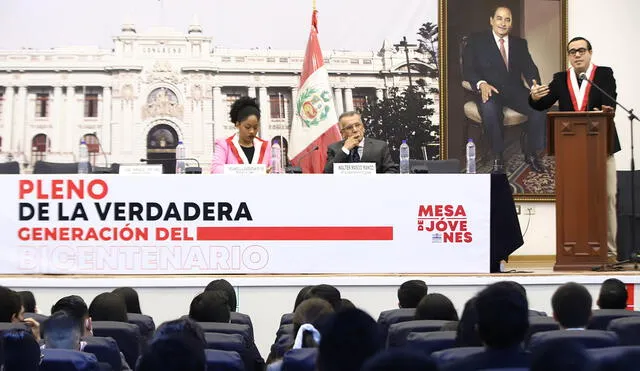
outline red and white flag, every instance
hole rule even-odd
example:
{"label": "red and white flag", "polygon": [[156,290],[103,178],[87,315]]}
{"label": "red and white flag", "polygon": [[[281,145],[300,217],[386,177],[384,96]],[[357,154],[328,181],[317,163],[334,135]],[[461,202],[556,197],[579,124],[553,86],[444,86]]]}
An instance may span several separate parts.
{"label": "red and white flag", "polygon": [[318,39],[317,18],[317,10],[313,9],[312,25],[306,51],[301,75],[299,92],[296,103],[296,113],[291,127],[289,149],[288,153],[293,164],[301,167],[304,173],[322,173],[327,157],[327,146],[342,139],[337,124],[337,117],[327,72]]}

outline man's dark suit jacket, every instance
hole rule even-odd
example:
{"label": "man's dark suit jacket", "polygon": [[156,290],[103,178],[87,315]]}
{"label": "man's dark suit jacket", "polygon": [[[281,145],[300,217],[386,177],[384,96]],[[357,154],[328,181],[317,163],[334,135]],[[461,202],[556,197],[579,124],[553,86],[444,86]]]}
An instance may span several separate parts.
{"label": "man's dark suit jacket", "polygon": [[528,368],[530,365],[530,355],[519,346],[505,349],[487,349],[483,352],[471,355],[444,365],[440,370],[449,371],[467,371],[487,369],[514,368]]}
{"label": "man's dark suit jacket", "polygon": [[[362,162],[376,162],[376,173],[398,173],[399,171],[398,165],[392,160],[387,143],[383,141],[369,138],[364,138],[364,142],[363,153],[360,160]],[[324,173],[333,173],[333,163],[349,163],[349,155],[345,154],[342,150],[345,141],[343,140],[328,146],[328,152],[327,161],[324,168]]]}
{"label": "man's dark suit jacket", "polygon": [[523,84],[522,76],[529,85],[534,78],[540,84],[540,77],[538,69],[534,63],[528,49],[527,40],[509,35],[508,40],[509,45],[508,54],[509,70],[507,70],[492,31],[483,32],[471,35],[463,54],[463,78],[470,83],[475,91],[478,82],[483,80],[492,85],[498,90],[500,95],[505,96],[526,89]]}
{"label": "man's dark suit jacket", "polygon": [[[552,81],[549,86],[550,91],[548,95],[535,102],[529,96],[529,103],[532,108],[541,111],[549,109],[558,100],[560,111],[575,111],[572,102],[567,83],[567,71],[555,73]],[[616,88],[616,83],[611,67],[598,66],[592,81],[599,86],[615,99],[617,97]],[[610,106],[615,108],[615,102],[605,96],[596,88],[592,86],[589,92],[587,106],[588,111],[595,109],[601,109],[602,105]],[[614,131],[612,147],[612,154],[621,150],[619,139],[614,124]]]}

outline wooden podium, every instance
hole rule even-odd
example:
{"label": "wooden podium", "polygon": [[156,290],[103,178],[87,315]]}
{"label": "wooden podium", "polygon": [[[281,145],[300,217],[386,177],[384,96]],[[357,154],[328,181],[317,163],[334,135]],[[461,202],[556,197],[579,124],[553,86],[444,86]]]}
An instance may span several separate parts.
{"label": "wooden podium", "polygon": [[607,238],[607,209],[606,166],[608,154],[611,148],[613,131],[613,113],[593,112],[549,112],[547,116],[548,149],[549,155],[555,155],[556,166],[555,177],[556,199],[556,262],[553,270],[561,271],[580,270],[590,270],[595,266],[606,264],[608,255]]}

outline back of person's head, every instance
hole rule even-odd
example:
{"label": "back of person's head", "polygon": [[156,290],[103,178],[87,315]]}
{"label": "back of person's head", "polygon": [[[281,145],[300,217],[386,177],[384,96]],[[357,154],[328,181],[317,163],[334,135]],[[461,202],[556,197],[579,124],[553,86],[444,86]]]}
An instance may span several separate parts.
{"label": "back of person's head", "polygon": [[551,301],[553,311],[553,315],[556,321],[564,328],[585,328],[589,322],[592,312],[592,298],[586,287],[574,282],[569,282],[559,287],[552,296]]}
{"label": "back of person's head", "polygon": [[482,342],[479,337],[477,330],[478,317],[475,306],[476,297],[473,297],[466,302],[461,316],[458,325],[456,333],[456,347],[473,347],[482,346]]}
{"label": "back of person's head", "polygon": [[197,342],[196,340],[187,336],[175,335],[171,336],[155,338],[148,346],[146,350],[139,359],[136,368],[137,371],[205,371],[207,367],[205,352],[205,347]]}
{"label": "back of person's head", "polygon": [[293,311],[295,311],[299,304],[303,302],[307,297],[309,290],[314,286],[306,286],[301,289],[300,290],[296,297],[294,306]]}
{"label": "back of person's head", "polygon": [[428,294],[428,287],[424,281],[420,280],[410,280],[401,284],[397,291],[398,303],[399,308],[416,308],[418,304],[423,297]]}
{"label": "back of person's head", "polygon": [[205,291],[197,295],[192,301],[190,306],[189,315],[190,318],[198,322],[217,322],[228,323],[230,320],[230,309],[228,301],[228,297],[224,291]]}
{"label": "back of person's head", "polygon": [[82,322],[76,318],[68,314],[64,311],[59,311],[52,314],[43,324],[43,329],[45,344],[47,348],[56,349],[80,350],[80,340],[84,330]]}
{"label": "back of person's head", "polygon": [[6,287],[0,285],[0,322],[9,323],[18,321],[22,307],[20,296],[14,291]]}
{"label": "back of person's head", "polygon": [[182,318],[173,320],[162,323],[156,330],[152,339],[157,339],[165,337],[178,336],[186,336],[195,339],[200,343],[206,345],[205,333],[200,325],[192,319],[186,318]]}
{"label": "back of person's head", "polygon": [[417,320],[435,320],[454,321],[458,321],[458,314],[453,304],[450,299],[443,295],[438,293],[434,293],[425,295],[417,306],[414,319]]}
{"label": "back of person's head", "polygon": [[628,294],[625,283],[617,279],[612,278],[604,281],[601,286],[597,303],[600,309],[626,309],[627,307]]}
{"label": "back of person's head", "polygon": [[320,298],[325,300],[331,304],[335,311],[340,310],[341,300],[341,294],[339,290],[335,287],[331,285],[324,284],[320,284],[312,287],[307,294],[306,298]]}
{"label": "back of person's head", "polygon": [[127,322],[127,310],[123,299],[118,295],[108,292],[100,294],[94,298],[89,307],[89,313],[93,321],[106,321]]}
{"label": "back of person's head", "polygon": [[21,299],[21,302],[25,312],[32,313],[36,313],[36,301],[34,295],[31,291],[19,291],[18,293]]}
{"label": "back of person's head", "polygon": [[391,348],[375,355],[368,360],[360,370],[365,371],[437,371],[437,367],[434,361],[429,357],[422,353],[400,348]]}
{"label": "back of person's head", "polygon": [[83,336],[88,335],[91,329],[91,323],[88,308],[86,303],[80,296],[74,295],[70,295],[60,299],[51,307],[51,315],[59,311],[63,311],[82,323],[84,328]]}
{"label": "back of person's head", "polygon": [[353,309],[357,308],[354,303],[350,301],[351,300],[345,298],[341,298],[340,309],[340,310]]}
{"label": "back of person's head", "polygon": [[140,307],[139,297],[137,291],[130,287],[118,287],[111,292],[121,297],[125,303],[126,308],[128,313],[133,313],[142,314]]}
{"label": "back of person's head", "polygon": [[358,308],[335,312],[328,321],[321,332],[322,338],[320,342],[317,365],[319,371],[346,371],[359,370],[366,360],[380,350],[380,338],[376,321],[369,315]]}
{"label": "back of person's head", "polygon": [[478,294],[475,301],[476,312],[478,317],[478,333],[480,338],[487,347],[497,349],[512,347],[522,343],[529,326],[528,311],[528,304],[526,295],[512,284],[508,282],[498,282],[487,287]]}
{"label": "back of person's head", "polygon": [[231,312],[237,312],[237,300],[236,293],[233,287],[227,280],[223,279],[218,279],[210,282],[206,287],[204,291],[221,291],[225,292],[228,298],[228,303]]}
{"label": "back of person's head", "polygon": [[15,328],[2,332],[2,339],[4,354],[4,371],[34,371],[38,370],[41,358],[40,346],[31,332],[27,330],[19,328]]}
{"label": "back of person's head", "polygon": [[579,344],[568,341],[552,341],[535,348],[531,358],[531,371],[584,371],[595,370],[594,363],[585,349]]}
{"label": "back of person's head", "polygon": [[[295,337],[301,326],[305,324],[310,324],[317,328],[320,320],[321,321],[334,312],[333,308],[326,300],[318,298],[312,298],[302,301],[295,311],[292,322],[293,322],[294,329],[293,333]],[[303,347],[316,347],[317,345],[310,334],[306,334],[303,338]]]}

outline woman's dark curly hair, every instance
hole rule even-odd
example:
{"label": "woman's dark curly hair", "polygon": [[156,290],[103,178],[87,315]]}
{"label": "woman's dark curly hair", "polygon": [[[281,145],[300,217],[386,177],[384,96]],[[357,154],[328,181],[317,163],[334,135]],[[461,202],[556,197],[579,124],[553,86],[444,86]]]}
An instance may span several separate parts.
{"label": "woman's dark curly hair", "polygon": [[252,115],[256,116],[259,121],[260,119],[260,109],[259,104],[255,98],[244,96],[235,101],[232,105],[230,111],[230,117],[231,121],[235,124],[243,121]]}

